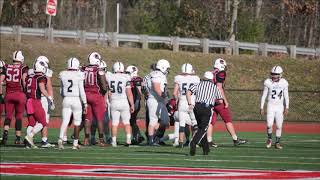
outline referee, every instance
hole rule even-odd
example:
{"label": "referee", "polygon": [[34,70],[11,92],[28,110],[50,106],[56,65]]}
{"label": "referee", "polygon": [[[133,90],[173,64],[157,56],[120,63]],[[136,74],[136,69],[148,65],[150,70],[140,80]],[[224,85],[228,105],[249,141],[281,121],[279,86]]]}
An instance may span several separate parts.
{"label": "referee", "polygon": [[[190,87],[187,93],[187,99],[190,111],[193,109],[198,125],[198,129],[192,139],[190,143],[190,156],[194,156],[196,152],[196,145],[201,143],[203,150],[203,155],[208,155],[209,151],[209,145],[207,139],[207,131],[210,121],[212,113],[212,107],[214,106],[216,99],[220,99],[221,103],[223,98],[220,92],[216,85],[212,81],[213,77],[213,73],[209,71],[204,73],[204,79],[201,80],[199,84],[190,86]],[[195,104],[191,104],[191,96],[193,93],[195,96]]]}

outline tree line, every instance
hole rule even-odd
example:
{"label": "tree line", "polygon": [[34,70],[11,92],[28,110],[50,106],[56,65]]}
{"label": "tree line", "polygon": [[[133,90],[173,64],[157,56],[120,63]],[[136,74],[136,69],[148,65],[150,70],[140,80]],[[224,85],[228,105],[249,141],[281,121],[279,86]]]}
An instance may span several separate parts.
{"label": "tree line", "polygon": [[[75,30],[82,30],[98,32],[112,32],[116,31],[116,4],[120,3],[120,33],[141,34],[188,37],[206,38],[218,40],[234,40],[250,42],[264,42],[272,44],[285,44],[289,45],[294,44],[298,46],[315,48],[320,46],[320,0],[199,0],[58,0],[57,16],[52,18],[52,27],[56,29]],[[48,17],[45,13],[46,0],[0,0],[0,24],[4,26],[19,25],[25,27],[44,28],[48,26]]]}

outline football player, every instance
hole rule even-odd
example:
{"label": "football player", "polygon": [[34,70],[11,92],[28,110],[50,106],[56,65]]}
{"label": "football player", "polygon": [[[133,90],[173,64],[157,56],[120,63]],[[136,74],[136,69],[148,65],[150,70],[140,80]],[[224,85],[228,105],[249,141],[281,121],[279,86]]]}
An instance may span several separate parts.
{"label": "football player", "polygon": [[214,60],[214,68],[211,72],[213,73],[213,81],[217,86],[222,95],[224,100],[222,104],[220,101],[216,101],[213,111],[214,111],[212,117],[211,124],[209,125],[207,137],[209,145],[214,146],[212,147],[217,147],[217,145],[212,142],[212,128],[216,122],[217,118],[217,114],[218,116],[219,114],[225,123],[227,129],[233,140],[234,146],[239,146],[239,145],[247,143],[247,140],[238,138],[232,122],[232,119],[231,114],[229,108],[229,104],[226,97],[224,90],[224,84],[226,77],[226,71],[227,65],[225,60],[221,58],[217,58],[219,59]]}
{"label": "football player", "polygon": [[40,131],[47,125],[46,120],[46,115],[43,107],[41,101],[41,95],[43,95],[48,99],[50,104],[53,103],[53,99],[48,93],[46,89],[47,78],[45,74],[46,73],[46,69],[44,65],[40,62],[36,62],[33,67],[34,71],[34,75],[28,75],[27,80],[26,92],[27,96],[27,102],[26,109],[28,117],[27,137],[26,135],[25,137],[25,141],[26,147],[38,148],[34,144],[33,139],[34,135],[38,133]]}
{"label": "football player", "polygon": [[[106,105],[107,109],[105,113],[103,125],[104,127],[104,131],[105,139],[108,144],[111,143],[110,128],[109,129],[110,113],[110,108],[108,96],[108,93],[106,93],[105,96]],[[90,143],[91,145],[95,145],[96,143],[95,135],[96,133],[97,125],[97,121],[95,118],[93,122],[92,121],[91,132],[91,138]],[[105,72],[105,76],[107,80],[108,79],[107,77],[112,73],[108,71],[107,70],[107,65],[105,61],[101,60],[99,67],[99,69]]]}
{"label": "football player", "polygon": [[85,136],[84,145],[89,145],[89,141],[91,129],[91,124],[94,118],[96,118],[98,123],[99,139],[98,145],[102,147],[106,146],[104,139],[103,127],[103,123],[106,107],[105,100],[104,96],[107,90],[107,85],[104,71],[99,69],[101,59],[101,55],[97,52],[93,52],[89,54],[88,59],[89,65],[82,68],[85,75],[85,84],[84,86],[87,99],[87,113],[85,119]]}
{"label": "football player", "polygon": [[289,106],[288,83],[282,76],[283,70],[280,66],[274,66],[271,70],[271,77],[264,81],[264,88],[263,93],[261,98],[261,102],[260,111],[261,115],[264,115],[264,105],[266,97],[268,97],[267,110],[267,137],[266,147],[269,148],[272,146],[272,135],[274,119],[276,122],[276,136],[275,149],[280,149],[284,148],[280,144],[280,138],[282,133],[283,115],[288,115]]}
{"label": "football player", "polygon": [[21,137],[22,119],[26,101],[26,97],[24,93],[24,89],[26,84],[25,80],[27,76],[28,68],[24,63],[24,57],[21,51],[15,51],[13,54],[13,64],[6,64],[3,68],[3,70],[0,76],[0,97],[3,93],[2,86],[5,81],[6,83],[6,95],[4,101],[5,105],[6,117],[4,123],[4,129],[2,143],[5,146],[8,138],[8,133],[9,127],[14,113],[15,111],[15,117],[16,121],[15,125],[16,135],[15,144],[21,144]]}
{"label": "football player", "polygon": [[[194,70],[192,65],[188,63],[186,63],[181,66],[182,74],[175,76],[174,83],[175,83],[174,88],[173,94],[175,98],[179,100],[178,104],[178,108],[179,126],[180,126],[179,131],[179,147],[183,147],[185,136],[184,137],[185,133],[186,124],[191,124],[193,131],[196,130],[197,122],[195,116],[193,112],[189,110],[189,106],[186,97],[186,93],[190,86],[197,84],[200,82],[200,78],[194,74]],[[193,105],[195,100],[194,96],[192,96]]]}
{"label": "football player", "polygon": [[137,120],[137,116],[140,110],[141,105],[140,105],[142,93],[141,90],[141,85],[143,80],[142,78],[138,76],[138,68],[135,66],[132,65],[127,67],[126,72],[128,74],[131,76],[131,80],[130,83],[134,101],[134,111],[135,112],[131,113],[130,124],[132,129],[133,139],[132,145],[133,144],[140,144],[143,140],[144,142],[144,138],[141,133],[136,121]]}
{"label": "football player", "polygon": [[148,128],[150,120],[149,119],[149,112],[147,104],[147,100],[149,95],[149,89],[147,85],[147,82],[151,81],[151,72],[156,70],[156,63],[154,63],[150,65],[150,69],[152,71],[143,78],[142,86],[142,90],[141,88],[143,95],[144,93],[144,99],[145,111],[146,127],[145,134],[147,138],[148,143],[149,142],[148,137],[149,137],[148,132]]}
{"label": "football player", "polygon": [[131,135],[132,137],[130,122],[130,113],[134,113],[134,106],[133,97],[130,84],[131,78],[129,75],[124,73],[124,65],[120,62],[116,62],[113,66],[113,74],[108,75],[108,81],[109,93],[110,105],[112,124],[112,146],[115,147],[117,146],[117,137],[118,125],[121,117],[123,123],[125,128],[126,138],[126,144],[128,147],[131,143]]}
{"label": "football player", "polygon": [[[53,72],[49,67],[49,59],[45,56],[40,56],[36,58],[35,63],[40,62],[40,66],[41,65],[45,66],[46,70],[45,75],[47,78],[46,89],[49,95],[49,96],[53,97],[53,91],[51,77],[52,79]],[[46,121],[47,125],[49,123],[50,115],[49,110],[54,110],[55,107],[54,104],[50,104],[48,99],[43,95],[41,97],[41,103],[46,115]],[[41,133],[42,137],[41,146],[43,148],[53,147],[56,145],[48,143],[48,129],[46,125],[42,130]],[[29,69],[28,71],[28,75],[32,76],[34,75],[34,71],[33,69]]]}
{"label": "football player", "polygon": [[[167,93],[167,79],[166,75],[168,74],[170,68],[170,64],[167,60],[163,59],[159,59],[156,65],[156,70],[151,72],[150,74],[150,78],[147,82],[147,86],[149,90],[147,103],[149,114],[149,118],[150,120],[148,128],[148,145],[157,145],[154,141],[154,137],[156,129],[164,129],[168,126],[169,120],[168,112],[166,107]],[[160,118],[160,124],[157,123]]]}
{"label": "football player", "polygon": [[[82,119],[82,114],[86,114],[87,104],[86,96],[84,89],[84,79],[85,77],[83,73],[79,71],[80,61],[76,58],[70,58],[67,62],[67,70],[60,72],[59,76],[61,84],[61,89],[60,91],[63,98],[62,107],[62,118],[63,122],[62,122],[60,130],[60,134],[58,142],[59,149],[64,149],[63,144],[63,138],[68,126],[70,119],[73,114],[73,121],[75,128],[75,130],[72,149],[79,149],[79,143],[78,145],[80,127]],[[84,109],[84,112],[81,110]]]}

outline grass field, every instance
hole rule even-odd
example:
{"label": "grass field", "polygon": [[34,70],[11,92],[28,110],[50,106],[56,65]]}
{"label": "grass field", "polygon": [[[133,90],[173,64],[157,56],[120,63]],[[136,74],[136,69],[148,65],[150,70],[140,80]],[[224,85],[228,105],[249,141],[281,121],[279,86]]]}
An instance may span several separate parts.
{"label": "grass field", "polygon": [[[171,142],[167,142],[168,146],[156,147],[141,146],[129,147],[118,146],[116,149],[111,147],[103,148],[94,146],[86,147],[76,151],[71,149],[70,145],[64,150],[59,150],[55,148],[43,149],[26,149],[12,145],[5,147],[1,147],[1,163],[8,162],[26,162],[49,163],[95,164],[121,165],[138,166],[161,166],[184,167],[199,167],[212,168],[235,169],[275,170],[277,171],[298,170],[320,171],[320,139],[319,135],[295,134],[284,134],[282,141],[284,149],[278,150],[273,148],[269,149],[265,149],[265,134],[261,133],[240,133],[240,136],[248,139],[249,143],[240,147],[234,147],[229,135],[225,133],[216,133],[214,138],[219,146],[218,148],[212,148],[209,156],[203,156],[200,147],[197,151],[197,155],[194,157],[188,156],[189,148],[178,149],[171,146]],[[1,175],[1,179],[23,179],[28,177],[26,176],[22,177],[8,176]],[[51,129],[50,139],[55,140],[58,133],[57,129]],[[119,141],[124,141],[124,137],[120,137]],[[44,179],[41,177],[31,178],[34,179]],[[14,137],[8,137],[13,141]],[[39,138],[34,141],[39,141]]]}

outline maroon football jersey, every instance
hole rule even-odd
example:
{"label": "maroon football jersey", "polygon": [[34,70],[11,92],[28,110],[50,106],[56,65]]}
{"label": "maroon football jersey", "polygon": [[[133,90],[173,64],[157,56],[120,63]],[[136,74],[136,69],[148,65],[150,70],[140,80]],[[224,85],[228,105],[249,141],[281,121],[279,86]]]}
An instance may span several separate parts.
{"label": "maroon football jersey", "polygon": [[85,92],[99,93],[100,92],[100,88],[98,80],[98,76],[99,68],[96,66],[92,66],[88,65],[90,66],[86,66],[82,69],[85,74],[85,78],[84,85]]}
{"label": "maroon football jersey", "polygon": [[28,67],[22,64],[6,64],[4,68],[3,74],[5,74],[6,86],[6,93],[19,92],[23,92],[22,78],[23,74],[28,72]]}
{"label": "maroon football jersey", "polygon": [[36,75],[28,76],[27,78],[27,82],[26,80],[27,86],[26,90],[27,98],[37,99],[41,99],[41,93],[39,85],[41,81],[42,82],[45,83],[46,86],[47,80],[47,79],[45,75],[44,75],[34,74]]}
{"label": "maroon football jersey", "polygon": [[215,84],[218,83],[224,83],[226,78],[226,71],[220,71],[217,69],[215,69],[211,71],[213,74],[213,81]]}

